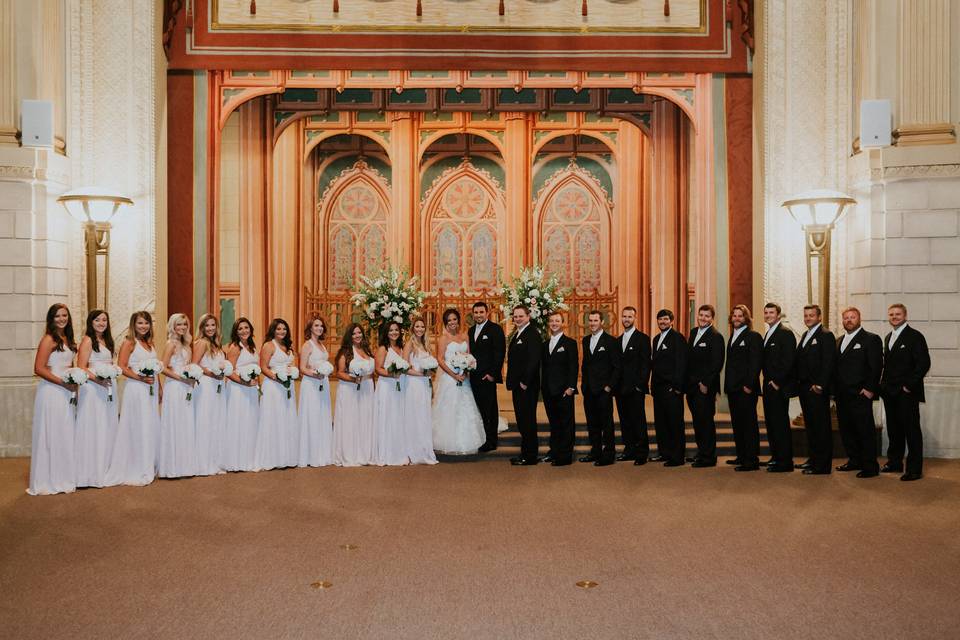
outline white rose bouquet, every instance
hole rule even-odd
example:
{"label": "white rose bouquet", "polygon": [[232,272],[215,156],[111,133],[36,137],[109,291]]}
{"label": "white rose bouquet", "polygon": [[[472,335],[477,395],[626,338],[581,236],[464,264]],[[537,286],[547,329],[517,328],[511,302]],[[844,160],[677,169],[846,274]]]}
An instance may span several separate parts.
{"label": "white rose bouquet", "polygon": [[[140,363],[135,371],[139,375],[143,377],[154,377],[163,370],[163,364],[158,360],[154,358],[150,358]],[[153,385],[150,385],[150,396],[154,395]]]}
{"label": "white rose bouquet", "polygon": [[221,393],[222,385],[222,379],[223,377],[232,375],[233,371],[233,365],[226,359],[216,361],[210,372],[219,377],[217,388],[217,394]]}
{"label": "white rose bouquet", "polygon": [[362,382],[362,378],[373,374],[374,370],[374,363],[368,359],[353,358],[348,368],[350,375],[356,379],[357,390],[360,390]]}
{"label": "white rose bouquet", "polygon": [[524,268],[519,275],[510,282],[501,281],[501,288],[504,301],[501,306],[501,310],[505,318],[510,316],[514,307],[518,305],[524,305],[530,310],[531,322],[541,333],[545,335],[549,313],[558,310],[567,310],[568,306],[564,302],[565,293],[555,275],[547,276],[541,266],[536,265],[530,268]]}
{"label": "white rose bouquet", "polygon": [[[249,363],[238,367],[237,370],[238,375],[242,381],[249,384],[254,381],[257,381],[262,374],[262,370],[258,364],[254,363]],[[258,382],[257,387],[258,391],[260,390],[260,386]]]}
{"label": "white rose bouquet", "polygon": [[[394,355],[387,367],[388,372],[397,376],[405,373],[409,370],[411,365],[408,361],[401,357]],[[397,391],[401,391],[401,386],[399,378],[396,381],[396,387]]]}
{"label": "white rose bouquet", "polygon": [[287,366],[287,367],[276,370],[275,373],[277,380],[286,388],[287,394],[287,399],[291,398],[292,391],[291,389],[293,381],[299,378],[300,374],[299,369],[294,366]]}
{"label": "white rose bouquet", "polygon": [[[474,356],[467,352],[455,352],[448,364],[459,376],[467,372],[475,370],[477,366],[477,362]],[[462,386],[463,382],[458,380],[457,386]]]}
{"label": "white rose bouquet", "polygon": [[363,307],[368,325],[375,335],[379,335],[380,330],[383,325],[390,322],[398,322],[402,328],[407,328],[411,321],[411,317],[417,313],[423,304],[425,293],[420,290],[418,277],[410,277],[406,271],[389,267],[381,271],[379,275],[372,277],[361,276],[359,285],[351,297],[354,305]]}
{"label": "white rose bouquet", "polygon": [[428,380],[430,387],[433,388],[433,381],[432,377],[439,367],[439,363],[435,357],[427,355],[426,357],[419,359],[419,363],[421,372],[424,373]]}
{"label": "white rose bouquet", "polygon": [[[85,370],[81,368],[70,368],[66,370],[62,379],[65,383],[80,386],[88,382],[89,376]],[[78,403],[78,395],[79,391],[72,393],[69,404],[76,406]]]}
{"label": "white rose bouquet", "polygon": [[328,378],[334,371],[333,365],[327,360],[321,360],[316,369],[316,375],[322,378],[319,385],[319,391],[323,391],[324,387],[323,379]]}
{"label": "white rose bouquet", "polygon": [[[188,380],[195,382],[199,382],[203,375],[203,369],[197,364],[190,363],[192,364],[185,365],[179,372],[180,376]],[[188,402],[192,400],[192,395],[193,385],[190,385],[186,398]]]}
{"label": "white rose bouquet", "polygon": [[122,373],[122,369],[118,366],[111,363],[97,363],[91,368],[97,379],[109,381],[108,392],[108,401],[113,402],[113,388],[115,381]]}

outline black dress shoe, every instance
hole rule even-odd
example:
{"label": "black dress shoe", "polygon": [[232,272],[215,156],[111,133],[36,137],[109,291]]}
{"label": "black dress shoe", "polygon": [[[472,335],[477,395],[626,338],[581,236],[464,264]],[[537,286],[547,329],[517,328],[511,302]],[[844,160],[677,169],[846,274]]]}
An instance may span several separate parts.
{"label": "black dress shoe", "polygon": [[920,479],[924,476],[920,473],[912,473],[908,472],[903,474],[900,478],[901,481],[915,481]]}
{"label": "black dress shoe", "polygon": [[698,461],[699,458],[695,457],[686,457],[684,458],[685,462],[692,463]]}
{"label": "black dress shoe", "polygon": [[776,463],[772,460],[768,460],[766,461],[761,461],[757,464],[762,467],[765,467]]}
{"label": "black dress shoe", "polygon": [[829,475],[831,472],[829,468],[823,469],[816,469],[812,467],[802,469],[802,473],[805,475]]}
{"label": "black dress shoe", "polygon": [[548,463],[554,462],[555,458],[549,454],[546,455],[539,458],[540,463],[541,462]]}
{"label": "black dress shoe", "polygon": [[478,452],[483,453],[493,451],[497,449],[497,446],[485,443],[478,448]]}
{"label": "black dress shoe", "polygon": [[741,464],[741,465],[736,466],[734,470],[738,472],[742,472],[757,471],[760,469],[759,465],[745,465]]}
{"label": "black dress shoe", "polygon": [[618,461],[622,461],[635,460],[637,454],[631,453],[624,452],[617,454],[616,459]]}
{"label": "black dress shoe", "polygon": [[857,478],[869,478],[876,477],[880,474],[876,471],[872,471],[860,470],[856,475]]}
{"label": "black dress shoe", "polygon": [[890,463],[886,463],[881,467],[880,472],[883,473],[903,473],[903,467],[896,465],[891,465]]}
{"label": "black dress shoe", "polygon": [[641,466],[646,464],[648,460],[644,457],[638,457],[634,459],[634,465],[637,466]]}
{"label": "black dress shoe", "polygon": [[681,460],[668,460],[662,465],[665,467],[675,467],[684,466],[685,462]]}
{"label": "black dress shoe", "polygon": [[793,465],[786,465],[770,464],[766,467],[766,471],[772,473],[786,473],[794,471]]}
{"label": "black dress shoe", "polygon": [[661,455],[655,455],[657,456],[650,457],[649,460],[651,462],[663,462],[667,461],[667,458]]}
{"label": "black dress shoe", "polygon": [[587,463],[594,462],[598,459],[592,455],[586,455],[579,458],[579,462],[583,463]]}
{"label": "black dress shoe", "polygon": [[842,464],[835,467],[837,471],[845,472],[854,471],[858,471],[862,468],[849,462]]}
{"label": "black dress shoe", "polygon": [[572,459],[555,459],[550,462],[550,466],[566,466],[572,464]]}
{"label": "black dress shoe", "polygon": [[594,462],[594,466],[608,466],[614,464],[614,459],[610,458],[603,459],[599,459]]}
{"label": "black dress shoe", "polygon": [[691,467],[698,468],[715,467],[717,462],[713,462],[702,460],[697,460],[692,463]]}
{"label": "black dress shoe", "polygon": [[795,463],[794,468],[797,469],[806,470],[812,468],[812,464],[809,460],[802,463],[796,464]]}
{"label": "black dress shoe", "polygon": [[742,466],[742,463],[743,464],[739,458],[733,458],[735,459],[730,459],[725,461],[725,464],[729,465],[738,466]]}
{"label": "black dress shoe", "polygon": [[522,458],[511,459],[511,464],[515,466],[530,466],[538,464],[539,461],[535,458],[528,459]]}

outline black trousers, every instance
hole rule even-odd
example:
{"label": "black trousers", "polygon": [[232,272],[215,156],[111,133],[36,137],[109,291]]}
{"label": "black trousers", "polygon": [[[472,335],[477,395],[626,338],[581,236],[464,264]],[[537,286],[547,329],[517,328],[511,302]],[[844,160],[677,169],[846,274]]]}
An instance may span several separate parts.
{"label": "black trousers", "polygon": [[766,384],[762,396],[766,428],[772,463],[778,466],[793,467],[792,439],[789,418],[789,396],[781,390],[774,389],[770,384]]}
{"label": "black trousers", "polygon": [[682,394],[664,389],[655,389],[653,393],[654,407],[654,416],[658,453],[669,461],[684,463],[686,445],[685,438]]}
{"label": "black trousers", "polygon": [[588,435],[591,447],[590,454],[600,460],[612,460],[615,456],[615,439],[613,421],[613,400],[611,394],[601,390],[599,393],[584,391],[584,409],[588,425]]}
{"label": "black trousers", "polygon": [[923,440],[920,422],[919,402],[913,395],[901,393],[894,396],[887,397],[883,399],[886,416],[889,443],[887,453],[888,464],[892,466],[902,466],[905,452],[906,452],[906,472],[918,474],[922,473],[923,459]]}
{"label": "black trousers", "polygon": [[497,383],[471,378],[471,389],[478,409],[482,419],[486,436],[486,446],[498,447],[498,431],[499,411],[497,395]]}
{"label": "black trousers", "polygon": [[539,392],[538,386],[534,385],[524,390],[518,387],[512,390],[512,401],[518,428],[521,438],[521,452],[520,457],[526,460],[535,459],[538,455],[538,437],[536,423],[536,410]]}
{"label": "black trousers", "polygon": [[616,395],[616,402],[619,418],[622,443],[624,447],[624,454],[645,459],[649,456],[649,443],[648,428],[645,410],[645,394],[638,392],[628,394]]}
{"label": "black trousers", "polygon": [[574,395],[549,395],[545,393],[543,399],[549,422],[550,431],[549,444],[549,455],[557,461],[568,461],[573,459],[575,435]]}
{"label": "black trousers", "polygon": [[801,382],[799,394],[808,446],[810,463],[815,470],[824,471],[829,471],[832,465],[833,453],[833,440],[830,411],[829,396],[825,393],[817,394],[810,389],[810,384],[806,382]]}
{"label": "black trousers", "polygon": [[716,397],[714,393],[702,394],[697,387],[695,391],[687,394],[687,403],[691,413],[697,447],[696,459],[706,462],[711,463],[716,463],[716,426],[714,418],[716,409]]}
{"label": "black trousers", "polygon": [[728,393],[728,399],[737,457],[744,466],[756,466],[759,461],[759,432],[757,410],[758,394],[747,394],[741,391]]}
{"label": "black trousers", "polygon": [[851,394],[845,393],[836,396],[840,433],[850,464],[869,472],[876,472],[880,469],[877,460],[877,448],[875,424],[873,412],[872,401],[859,394]]}

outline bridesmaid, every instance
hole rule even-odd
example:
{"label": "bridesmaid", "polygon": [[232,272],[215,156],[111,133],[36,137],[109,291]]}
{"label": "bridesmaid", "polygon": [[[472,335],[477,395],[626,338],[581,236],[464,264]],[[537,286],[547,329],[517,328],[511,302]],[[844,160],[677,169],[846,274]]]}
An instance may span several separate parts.
{"label": "bridesmaid", "polygon": [[[376,449],[373,421],[373,407],[374,385],[373,379],[374,361],[367,339],[360,324],[352,323],[346,330],[336,359],[338,384],[337,397],[334,418],[334,462],[339,466],[359,466],[373,464]],[[354,359],[367,362],[371,374],[356,378],[350,372],[351,364]]]}
{"label": "bridesmaid", "polygon": [[225,381],[222,373],[226,360],[221,344],[221,335],[219,322],[213,314],[203,314],[198,323],[198,334],[193,344],[192,361],[203,369],[203,375],[194,393],[196,428],[197,475],[204,476],[224,473],[220,459],[223,447],[223,440],[226,427],[226,404]]}
{"label": "bridesmaid", "polygon": [[103,487],[110,457],[110,448],[116,435],[119,423],[118,403],[119,397],[112,378],[99,379],[96,374],[96,366],[113,366],[115,347],[108,312],[97,309],[88,314],[85,327],[85,332],[78,349],[77,366],[86,370],[89,377],[88,383],[80,386],[75,439],[77,478],[77,487]]}
{"label": "bridesmaid", "polygon": [[111,453],[111,459],[105,482],[108,486],[123,484],[141,486],[151,483],[155,476],[159,427],[159,403],[161,399],[162,389],[155,375],[143,376],[136,371],[139,366],[149,360],[157,360],[153,342],[153,323],[151,315],[145,311],[137,311],[131,317],[127,335],[119,350],[118,363],[126,380],[122,399],[119,425]]}
{"label": "bridesmaid", "polygon": [[36,392],[32,433],[32,447],[29,488],[27,492],[32,495],[44,495],[73,492],[76,487],[75,444],[74,440],[75,416],[71,399],[78,390],[77,385],[64,383],[62,378],[73,363],[76,350],[71,315],[66,305],[58,303],[50,307],[46,315],[46,327],[35,357],[34,373],[41,378]]}
{"label": "bridesmaid", "polygon": [[292,338],[289,326],[285,320],[277,318],[270,323],[260,354],[260,364],[264,377],[254,471],[297,466],[298,459],[299,430],[293,381],[289,381],[287,387],[277,379],[277,371],[289,370],[294,366],[295,358],[292,349]]}
{"label": "bridesmaid", "polygon": [[389,367],[393,363],[403,359],[403,343],[401,326],[396,322],[390,322],[382,327],[375,362],[378,379],[375,391],[374,414],[376,453],[374,463],[381,466],[407,465],[409,461],[406,452],[404,402],[406,386],[406,376],[401,373],[391,373]]}
{"label": "bridesmaid", "polygon": [[333,464],[332,441],[333,436],[330,392],[328,375],[319,373],[317,368],[329,365],[328,353],[323,343],[326,333],[326,323],[318,314],[313,314],[308,320],[305,331],[305,341],[300,350],[301,373],[304,376],[300,386],[299,423],[299,454],[298,467],[318,467]]}
{"label": "bridesmaid", "polygon": [[430,362],[436,367],[435,360],[431,354],[427,341],[426,324],[423,318],[416,318],[412,325],[410,338],[405,347],[405,357],[412,367],[407,372],[408,377],[404,403],[405,446],[411,464],[436,464],[437,460],[433,448],[432,423],[432,387],[430,374],[423,371],[423,363]]}
{"label": "bridesmaid", "polygon": [[246,382],[239,376],[239,370],[243,367],[253,364],[259,365],[258,351],[254,339],[254,330],[251,322],[244,316],[234,322],[231,332],[231,341],[226,351],[227,358],[233,366],[234,370],[229,377],[230,382],[227,386],[227,419],[224,437],[223,465],[226,471],[253,471],[260,415],[259,392],[259,377]]}
{"label": "bridesmaid", "polygon": [[[158,477],[173,478],[197,475],[195,406],[196,396],[195,381],[183,376],[183,368],[191,362],[190,320],[185,314],[177,313],[170,316],[167,326],[167,339],[163,361],[163,373],[169,382],[165,388],[160,425],[160,441],[158,459]],[[192,399],[188,400],[188,394],[193,395]]]}

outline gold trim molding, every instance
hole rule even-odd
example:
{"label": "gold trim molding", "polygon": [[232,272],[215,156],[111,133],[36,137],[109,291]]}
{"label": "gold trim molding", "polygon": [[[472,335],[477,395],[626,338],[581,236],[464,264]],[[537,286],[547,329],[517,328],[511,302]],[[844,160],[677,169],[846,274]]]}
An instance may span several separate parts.
{"label": "gold trim molding", "polygon": [[894,141],[897,146],[908,146],[942,144],[951,144],[956,142],[955,128],[950,122],[925,125],[906,125],[895,129],[893,133]]}

